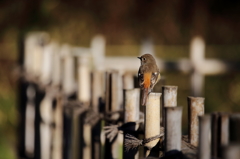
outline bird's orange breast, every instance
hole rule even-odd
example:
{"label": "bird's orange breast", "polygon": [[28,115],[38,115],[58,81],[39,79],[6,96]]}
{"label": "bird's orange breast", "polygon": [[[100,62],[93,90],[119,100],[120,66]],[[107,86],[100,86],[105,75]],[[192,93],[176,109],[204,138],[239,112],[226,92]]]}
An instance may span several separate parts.
{"label": "bird's orange breast", "polygon": [[144,73],[144,88],[149,88],[151,84],[151,73]]}

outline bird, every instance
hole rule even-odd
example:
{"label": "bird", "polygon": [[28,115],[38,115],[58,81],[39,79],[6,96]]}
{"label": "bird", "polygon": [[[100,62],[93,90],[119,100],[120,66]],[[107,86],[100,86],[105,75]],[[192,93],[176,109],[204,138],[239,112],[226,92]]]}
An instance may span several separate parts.
{"label": "bird", "polygon": [[159,69],[154,58],[151,54],[145,54],[141,56],[137,58],[139,58],[141,62],[141,64],[138,71],[138,80],[141,91],[141,104],[142,106],[146,105],[148,94],[152,91],[154,87],[160,79],[161,78]]}

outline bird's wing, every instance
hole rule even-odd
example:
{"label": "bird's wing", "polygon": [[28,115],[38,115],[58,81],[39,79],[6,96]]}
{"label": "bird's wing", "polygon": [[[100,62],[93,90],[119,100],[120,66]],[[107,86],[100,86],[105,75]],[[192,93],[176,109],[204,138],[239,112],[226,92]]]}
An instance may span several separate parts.
{"label": "bird's wing", "polygon": [[158,71],[154,72],[152,72],[151,81],[151,89],[153,89],[153,88],[160,79],[160,72]]}

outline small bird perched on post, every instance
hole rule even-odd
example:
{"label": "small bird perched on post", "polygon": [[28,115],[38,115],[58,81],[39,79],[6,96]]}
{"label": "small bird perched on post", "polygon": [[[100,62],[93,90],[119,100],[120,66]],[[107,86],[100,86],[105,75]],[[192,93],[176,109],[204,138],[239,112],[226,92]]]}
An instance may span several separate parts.
{"label": "small bird perched on post", "polygon": [[138,79],[139,85],[141,89],[141,105],[146,105],[148,95],[152,90],[153,88],[160,79],[160,73],[155,60],[153,56],[150,54],[145,54],[140,57],[138,57],[141,61],[141,65],[138,72]]}

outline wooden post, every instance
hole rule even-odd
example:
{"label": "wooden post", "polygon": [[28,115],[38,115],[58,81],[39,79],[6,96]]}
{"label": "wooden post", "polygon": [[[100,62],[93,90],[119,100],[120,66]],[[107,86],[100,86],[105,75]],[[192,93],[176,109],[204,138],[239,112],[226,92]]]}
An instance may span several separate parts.
{"label": "wooden post", "polygon": [[219,158],[219,153],[221,153],[217,150],[219,150],[219,147],[221,147],[220,138],[220,123],[219,125],[220,121],[220,114],[217,112],[211,114],[211,122],[212,120],[211,125],[211,157],[217,158],[218,156]]}
{"label": "wooden post", "polygon": [[[118,71],[112,71],[110,75],[111,81],[110,79],[111,87],[111,103],[110,108],[111,106],[111,112],[115,112],[120,110],[122,109],[123,93],[122,83],[122,79]],[[122,146],[123,137],[120,133],[116,136],[118,137],[111,143],[112,153],[112,157],[115,158],[119,158],[119,154],[121,154],[119,151]],[[116,113],[111,116],[113,120],[115,120],[119,119],[120,115],[121,114]]]}
{"label": "wooden post", "polygon": [[105,69],[105,62],[104,64],[105,58],[104,60],[105,56],[105,46],[106,44],[105,39],[102,35],[98,35],[94,37],[91,42],[91,49],[93,60],[94,69],[103,70]]}
{"label": "wooden post", "polygon": [[240,155],[240,144],[231,144],[227,146],[224,146],[223,149],[223,158],[221,159],[239,159]]}
{"label": "wooden post", "polygon": [[218,157],[222,158],[223,157],[222,148],[223,147],[227,145],[228,145],[229,141],[229,114],[225,113],[220,113],[219,115],[218,124],[218,128],[217,128],[219,132],[218,133],[219,135],[217,139],[218,141],[217,145]]}
{"label": "wooden post", "polygon": [[134,87],[134,78],[132,73],[124,73],[123,76],[123,89],[133,89]]}
{"label": "wooden post", "polygon": [[220,121],[221,133],[221,146],[225,146],[229,144],[229,114],[223,113],[222,112],[220,119],[221,117]]}
{"label": "wooden post", "polygon": [[204,115],[204,98],[200,97],[190,97],[190,96],[187,98],[188,102],[188,133],[189,143],[197,147],[198,146],[199,136],[199,125],[198,116]]}
{"label": "wooden post", "polygon": [[163,99],[163,107],[176,107],[177,105],[177,91],[178,87],[176,86],[168,86],[166,85],[162,87]]}
{"label": "wooden post", "polygon": [[52,155],[52,159],[63,159],[63,151],[62,153],[63,147],[63,101],[62,97],[57,97],[56,100],[56,107],[54,112],[54,116],[53,116],[55,123],[55,128],[53,132],[53,146]]}
{"label": "wooden post", "polygon": [[41,149],[41,159],[50,159],[51,157],[51,144],[52,132],[51,128],[53,112],[52,114],[52,105],[53,99],[50,93],[51,92],[46,92],[45,98],[42,101],[40,105],[40,111],[41,117],[43,122],[40,125],[40,133],[41,145],[40,143]]}
{"label": "wooden post", "polygon": [[198,154],[198,159],[210,159],[211,155],[211,144],[210,140],[211,132],[211,116],[209,115],[199,116],[199,137]]}
{"label": "wooden post", "polygon": [[30,157],[34,157],[34,153],[35,145],[34,146],[35,138],[35,132],[34,125],[36,112],[35,108],[36,106],[34,102],[34,101],[36,97],[36,91],[33,85],[28,85],[26,93],[27,95],[26,113],[25,126],[25,152],[26,156]]}
{"label": "wooden post", "polygon": [[[139,114],[140,96],[140,89],[136,88],[134,89],[124,90],[124,123],[133,122],[135,122],[139,120]],[[128,151],[127,152],[124,146],[123,154],[123,158],[126,159],[137,159],[138,157],[138,149],[131,149]],[[138,129],[138,125],[132,125],[134,126],[130,128],[133,132],[137,130]],[[134,135],[136,136],[136,134],[131,134]],[[125,133],[124,136],[126,135]]]}
{"label": "wooden post", "polygon": [[92,73],[92,85],[91,83],[92,88],[90,89],[92,89],[91,96],[92,94],[91,101],[92,99],[91,103],[93,111],[98,112],[99,112],[99,105],[100,100],[104,100],[101,98],[103,98],[104,90],[103,92],[104,88],[104,73],[102,71],[94,70]]}
{"label": "wooden post", "polygon": [[40,80],[43,85],[47,85],[48,84],[52,81],[51,76],[52,78],[53,62],[53,58],[56,45],[54,42],[49,43],[51,44],[46,45],[43,49],[42,56],[42,60],[41,73]]}
{"label": "wooden post", "polygon": [[78,99],[79,101],[84,103],[88,105],[89,107],[90,102],[90,98],[91,94],[90,93],[91,89],[90,82],[91,82],[90,77],[91,76],[89,66],[90,68],[90,57],[87,55],[80,55],[82,56],[78,57]]}
{"label": "wooden post", "polygon": [[[104,75],[102,71],[94,70],[92,74],[92,96],[91,101],[92,99],[92,108],[95,113],[99,113],[100,112],[100,108],[102,100],[103,100],[103,96],[104,92],[103,93],[104,87]],[[92,134],[93,138],[92,143],[92,158],[95,159],[100,159],[101,155],[101,148],[100,137],[101,125],[101,121],[100,121],[96,123],[92,129]]]}
{"label": "wooden post", "polygon": [[[162,94],[160,93],[151,93],[148,95],[148,99],[145,108],[145,139],[152,137],[153,137],[160,134],[160,99]],[[159,139],[157,139],[145,144],[145,147],[147,147],[146,156],[158,157],[159,155],[159,149],[158,151],[159,143]],[[156,151],[155,149],[156,147]]]}
{"label": "wooden post", "polygon": [[165,107],[166,118],[165,129],[165,153],[172,150],[176,150],[181,151],[181,146],[182,132],[181,128],[182,116],[182,107]]}
{"label": "wooden post", "polygon": [[64,94],[69,95],[70,95],[76,91],[75,85],[74,74],[74,59],[71,52],[71,47],[68,45],[63,45],[61,48],[60,53],[61,51],[61,55],[63,58],[63,81],[62,85]]}
{"label": "wooden post", "polygon": [[62,65],[61,60],[61,56],[59,52],[60,52],[60,48],[58,44],[55,44],[55,46],[53,54],[53,60],[52,64],[53,62],[52,79],[52,85],[57,87],[58,85],[59,87],[62,82],[62,72],[63,74],[62,69],[63,68]]}
{"label": "wooden post", "polygon": [[[90,68],[89,70],[90,64],[90,60],[88,54],[83,54],[78,57],[78,100],[82,103],[84,103],[84,106],[89,107],[90,105],[90,98],[91,94],[90,93],[91,89],[90,82],[91,82],[90,77]],[[83,148],[83,154],[79,157],[83,157],[85,159],[90,159],[92,158],[91,149],[92,148],[91,144],[92,140],[91,135],[91,125],[86,123],[83,123],[83,132],[81,132],[83,136],[83,141],[82,141],[80,146]],[[76,147],[76,151],[79,151],[79,147]],[[81,117],[80,117],[83,121],[83,116]],[[80,140],[82,140],[81,136],[80,135]]]}
{"label": "wooden post", "polygon": [[170,86],[166,85],[162,87],[162,96],[163,94],[162,101],[162,117],[161,122],[163,126],[164,128],[165,126],[165,113],[164,108],[169,107],[176,107],[177,105],[177,91],[178,87],[176,86]]}

